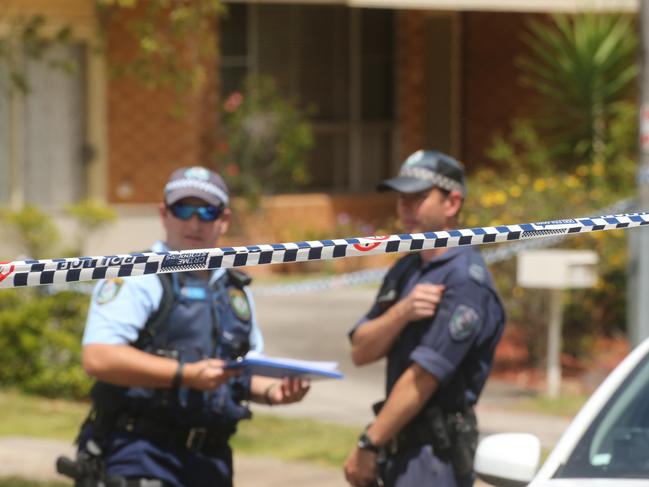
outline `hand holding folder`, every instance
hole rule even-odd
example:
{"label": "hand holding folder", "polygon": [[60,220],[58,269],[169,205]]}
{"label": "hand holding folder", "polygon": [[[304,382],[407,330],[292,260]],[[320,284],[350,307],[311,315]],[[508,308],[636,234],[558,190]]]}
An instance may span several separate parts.
{"label": "hand holding folder", "polygon": [[258,375],[277,378],[292,377],[298,377],[306,379],[315,380],[331,378],[335,379],[339,379],[343,378],[343,374],[337,370],[337,362],[315,361],[310,361],[276,357],[269,357],[258,354],[248,354],[247,356],[239,359],[227,362],[225,366],[226,369],[239,368],[246,369],[253,375]]}

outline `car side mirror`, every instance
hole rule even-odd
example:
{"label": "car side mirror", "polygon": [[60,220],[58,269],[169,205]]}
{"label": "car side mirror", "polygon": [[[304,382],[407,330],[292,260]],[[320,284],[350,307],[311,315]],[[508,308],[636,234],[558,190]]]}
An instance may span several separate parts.
{"label": "car side mirror", "polygon": [[539,439],[534,435],[526,433],[504,433],[487,436],[480,441],[475,455],[474,466],[476,473],[481,480],[498,487],[522,487],[531,482],[538,468],[540,462],[541,446]]}

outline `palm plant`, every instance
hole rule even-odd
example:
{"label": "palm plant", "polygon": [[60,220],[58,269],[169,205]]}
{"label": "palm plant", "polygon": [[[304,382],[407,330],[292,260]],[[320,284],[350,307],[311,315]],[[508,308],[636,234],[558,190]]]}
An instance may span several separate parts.
{"label": "palm plant", "polygon": [[573,17],[562,15],[552,15],[550,23],[533,19],[528,23],[529,30],[524,39],[530,50],[530,54],[517,61],[523,73],[523,82],[539,96],[538,128],[546,136],[556,158],[570,165],[580,162],[605,163],[607,147],[611,138],[611,125],[620,112],[619,104],[628,99],[633,90],[639,70],[637,62],[638,46],[634,18],[629,16],[592,13]]}

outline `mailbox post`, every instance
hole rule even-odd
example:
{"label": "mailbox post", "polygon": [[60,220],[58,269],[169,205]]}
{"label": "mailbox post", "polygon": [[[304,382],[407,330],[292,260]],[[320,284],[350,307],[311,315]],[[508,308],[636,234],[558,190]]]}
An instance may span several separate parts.
{"label": "mailbox post", "polygon": [[551,293],[550,318],[548,333],[547,352],[547,376],[546,389],[548,397],[555,398],[559,396],[561,385],[561,367],[560,358],[561,354],[562,312],[563,290],[569,289],[593,287],[597,280],[596,267],[599,258],[595,252],[587,250],[569,250],[555,249],[553,250],[539,250],[525,251],[518,254],[517,269],[517,281],[520,286],[530,288],[550,289]]}

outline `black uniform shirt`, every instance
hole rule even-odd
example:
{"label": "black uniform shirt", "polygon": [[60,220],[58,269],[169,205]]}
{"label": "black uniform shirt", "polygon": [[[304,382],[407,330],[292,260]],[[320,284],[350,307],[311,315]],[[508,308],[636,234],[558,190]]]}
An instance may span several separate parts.
{"label": "black uniform shirt", "polygon": [[396,340],[388,355],[386,390],[388,395],[401,374],[414,362],[437,378],[441,384],[433,399],[444,408],[453,409],[459,406],[475,404],[491,369],[495,347],[502,333],[505,319],[504,310],[495,290],[491,276],[480,254],[470,247],[452,248],[429,262],[423,263],[418,254],[411,254],[401,259],[387,274],[376,301],[366,316],[355,325],[350,334],[369,320],[380,316],[390,305],[403,298],[419,283],[443,284],[445,288],[440,302],[433,317],[409,323]]}

